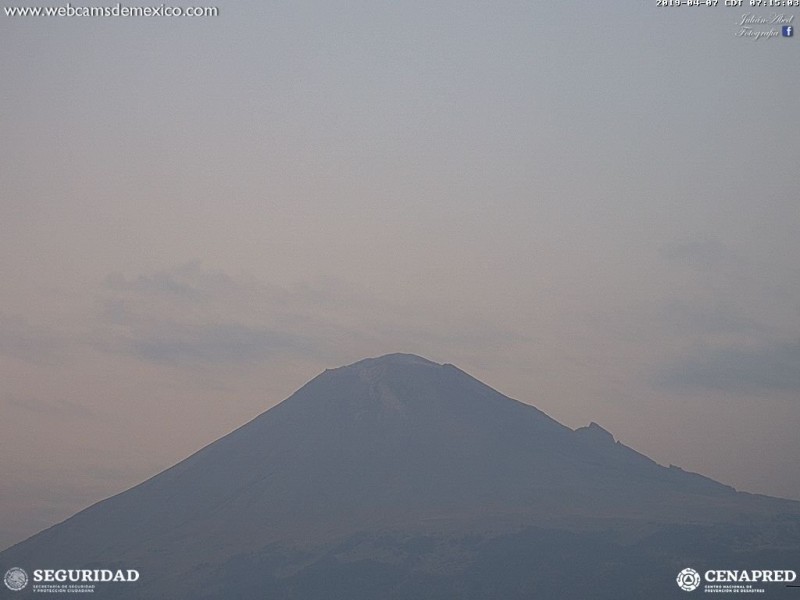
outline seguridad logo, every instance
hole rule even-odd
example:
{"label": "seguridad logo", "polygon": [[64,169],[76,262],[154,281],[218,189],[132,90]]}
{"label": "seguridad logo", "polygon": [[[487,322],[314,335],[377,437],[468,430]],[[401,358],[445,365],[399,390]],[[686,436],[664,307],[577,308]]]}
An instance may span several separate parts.
{"label": "seguridad logo", "polygon": [[33,571],[33,581],[38,582],[53,583],[51,582],[62,583],[68,582],[73,583],[122,582],[134,582],[138,580],[140,576],[139,572],[133,569],[125,570],[118,570],[114,571],[105,569],[59,569],[55,570],[51,569],[38,569]]}
{"label": "seguridad logo", "polygon": [[4,579],[4,583],[9,590],[15,591],[19,591],[25,588],[28,582],[28,575],[24,569],[17,567],[12,567],[5,572]]}
{"label": "seguridad logo", "polygon": [[135,582],[139,580],[141,574],[135,569],[122,570],[96,569],[39,569],[33,570],[31,579],[25,570],[19,567],[12,567],[5,572],[4,583],[9,590],[16,592],[25,589],[32,578],[34,592],[48,591],[71,592],[93,592],[95,583]]}

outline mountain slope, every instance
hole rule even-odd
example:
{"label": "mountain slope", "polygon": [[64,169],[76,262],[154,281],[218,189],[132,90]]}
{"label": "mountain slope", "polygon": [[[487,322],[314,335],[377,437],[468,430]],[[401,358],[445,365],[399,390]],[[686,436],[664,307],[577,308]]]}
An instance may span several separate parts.
{"label": "mountain slope", "polygon": [[[173,467],[126,492],[99,503],[0,554],[0,565],[21,564],[67,568],[91,564],[124,564],[142,569],[142,589],[168,589],[173,596],[184,592],[188,576],[196,586],[198,565],[224,579],[248,561],[277,560],[286,574],[297,573],[343,543],[367,540],[365,548],[373,547],[372,535],[439,541],[461,536],[514,536],[526,531],[548,531],[553,539],[612,528],[620,541],[640,538],[672,523],[711,527],[741,518],[794,523],[800,512],[797,503],[741,493],[698,475],[659,465],[621,444],[595,423],[573,432],[533,407],[506,397],[451,365],[440,365],[412,355],[389,355],[321,373],[285,401]],[[429,559],[435,566],[453,559],[445,548],[438,548]],[[368,566],[382,552],[360,551]],[[262,564],[258,571],[278,577]],[[295,562],[286,560],[296,551]]]}

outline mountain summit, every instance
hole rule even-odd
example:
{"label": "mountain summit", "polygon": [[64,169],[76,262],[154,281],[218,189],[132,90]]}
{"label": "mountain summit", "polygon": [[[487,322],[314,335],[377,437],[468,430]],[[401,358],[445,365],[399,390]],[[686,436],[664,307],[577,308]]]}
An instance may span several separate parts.
{"label": "mountain summit", "polygon": [[[130,490],[98,503],[0,554],[0,567],[80,568],[91,564],[140,569],[141,581],[112,596],[191,598],[275,597],[280,598],[453,597],[463,592],[464,568],[481,557],[526,556],[552,544],[553,552],[567,552],[561,561],[586,561],[585,549],[606,539],[607,575],[619,567],[615,553],[650,536],[668,536],[658,552],[670,547],[679,528],[690,523],[694,531],[721,531],[732,522],[770,523],[760,534],[771,543],[770,532],[776,530],[774,545],[798,542],[799,503],[741,493],[699,475],[661,466],[622,444],[595,422],[574,432],[532,406],[510,399],[450,364],[441,365],[411,354],[393,354],[322,372],[286,400],[169,469]],[[543,574],[519,574],[519,590],[552,585],[558,569],[548,561]],[[484,573],[481,586],[494,586],[492,573]],[[679,562],[689,557],[668,555],[664,560]],[[508,598],[522,597],[500,587]],[[597,582],[587,581],[599,598]],[[564,544],[578,552],[572,559]],[[797,536],[784,541],[787,529]]]}

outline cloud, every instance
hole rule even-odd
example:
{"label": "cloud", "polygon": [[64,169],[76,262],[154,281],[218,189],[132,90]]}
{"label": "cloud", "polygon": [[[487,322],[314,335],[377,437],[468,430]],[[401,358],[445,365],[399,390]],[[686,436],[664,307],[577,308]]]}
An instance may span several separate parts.
{"label": "cloud", "polygon": [[667,387],[679,389],[706,389],[753,394],[763,392],[800,392],[800,341],[788,343],[775,343],[754,348],[725,348],[716,350],[691,360],[684,360],[665,369],[658,378],[658,383]]}
{"label": "cloud", "polygon": [[226,289],[237,289],[243,287],[224,272],[204,269],[199,261],[191,261],[172,268],[161,270],[148,274],[141,274],[135,277],[129,278],[118,272],[110,273],[104,281],[104,287],[109,291],[135,294],[141,296],[149,295],[154,296],[171,297],[185,301],[199,301],[210,298]]}
{"label": "cloud", "polygon": [[206,269],[198,261],[132,278],[112,273],[104,282],[99,301],[101,326],[95,347],[102,351],[133,356],[142,361],[177,366],[245,365],[276,356],[340,362],[353,358],[394,351],[435,352],[473,346],[497,348],[529,341],[525,336],[501,327],[483,315],[435,315],[399,300],[378,298],[367,289],[335,279],[282,286]]}
{"label": "cloud", "polygon": [[686,265],[699,270],[716,269],[731,266],[741,262],[741,257],[727,245],[712,237],[703,237],[701,238],[693,238],[682,241],[665,244],[659,250],[662,257],[672,263]]}
{"label": "cloud", "polygon": [[302,336],[265,328],[232,323],[222,323],[207,325],[179,323],[160,321],[156,330],[149,333],[137,332],[130,341],[129,348],[130,352],[142,359],[153,362],[175,364],[192,364],[203,363],[226,364],[249,363],[257,361],[279,352],[308,352],[310,348],[307,340]]}
{"label": "cloud", "polygon": [[81,404],[74,402],[61,399],[45,399],[33,397],[26,397],[24,400],[16,397],[5,398],[4,403],[7,407],[31,413],[40,414],[44,414],[61,418],[73,418],[82,419],[96,416],[95,411]]}
{"label": "cloud", "polygon": [[175,278],[172,274],[162,271],[149,276],[140,276],[136,279],[128,280],[118,273],[112,273],[105,279],[105,287],[114,291],[127,291],[143,293],[171,294],[186,299],[198,299],[201,295],[199,290]]}
{"label": "cloud", "polygon": [[216,365],[250,364],[275,355],[315,355],[315,350],[311,338],[326,330],[326,324],[313,321],[314,307],[330,296],[309,286],[301,285],[291,288],[234,278],[224,272],[206,269],[197,261],[172,268],[128,278],[117,272],[105,278],[100,301],[100,319],[103,324],[95,346],[98,350],[126,354],[148,362],[190,367]]}
{"label": "cloud", "polygon": [[762,322],[745,315],[729,302],[724,300],[712,302],[705,304],[697,303],[693,304],[681,299],[673,299],[663,303],[658,314],[659,320],[671,329],[686,333],[720,335],[744,335],[751,336],[769,334],[773,329]]}
{"label": "cloud", "polygon": [[25,320],[0,314],[0,354],[20,360],[36,364],[53,364],[61,359],[61,353],[67,345],[66,339],[56,331],[44,327],[32,325]]}

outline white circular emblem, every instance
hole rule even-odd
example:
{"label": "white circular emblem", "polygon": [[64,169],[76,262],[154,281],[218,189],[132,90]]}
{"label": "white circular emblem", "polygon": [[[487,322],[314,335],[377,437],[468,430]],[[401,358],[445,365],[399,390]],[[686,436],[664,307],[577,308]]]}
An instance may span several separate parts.
{"label": "white circular emblem", "polygon": [[688,592],[695,590],[701,584],[701,579],[698,572],[691,568],[685,568],[677,575],[677,583],[680,588]]}
{"label": "white circular emblem", "polygon": [[4,578],[4,582],[7,588],[13,591],[19,591],[26,587],[28,580],[28,575],[24,570],[18,567],[13,567],[6,572]]}

